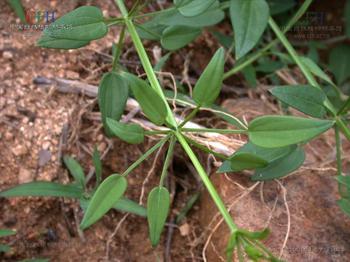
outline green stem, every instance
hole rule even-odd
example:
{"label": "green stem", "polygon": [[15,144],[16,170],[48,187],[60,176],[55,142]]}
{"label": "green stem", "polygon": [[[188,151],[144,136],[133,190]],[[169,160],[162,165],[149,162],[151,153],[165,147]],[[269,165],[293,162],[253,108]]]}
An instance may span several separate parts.
{"label": "green stem", "polygon": [[176,127],[177,125],[176,121],[173,115],[169,105],[166,101],[166,99],[162,89],[154,72],[151,64],[145,49],[133,23],[128,16],[128,12],[123,1],[124,0],[115,0],[121,12],[124,17],[125,23],[128,29],[128,31],[133,42],[136,50],[139,56],[144,69],[146,73],[148,79],[152,88],[158,93],[165,103],[167,108],[167,117],[166,119],[172,127]]}
{"label": "green stem", "polygon": [[164,180],[166,177],[168,172],[167,171],[171,162],[174,150],[174,148],[176,141],[176,139],[173,135],[170,140],[169,146],[166,157],[164,161],[163,167],[162,171],[159,185],[162,186],[164,185]]}
{"label": "green stem", "polygon": [[[247,66],[251,64],[259,58],[264,55],[264,53],[274,46],[279,42],[278,38],[273,41],[260,50],[253,54],[249,57],[243,62],[233,68],[224,74],[224,79],[225,79],[235,74],[243,69]],[[284,33],[288,31],[303,15],[306,11],[312,2],[314,0],[306,0],[295,14],[288,23],[283,31]]]}
{"label": "green stem", "polygon": [[[166,101],[164,94],[151,65],[150,61],[134,26],[132,22],[128,16],[128,13],[124,4],[123,0],[115,0],[123,16],[130,35],[133,41],[149,81],[151,85],[160,95],[167,105],[168,115],[167,119],[173,127],[178,127],[174,116],[168,104]],[[232,232],[236,232],[238,229],[232,218],[226,208],[220,197],[211,182],[202,166],[192,150],[183,136],[180,132],[176,131],[175,135],[186,152],[189,156],[192,162],[203,181],[204,184],[212,197],[220,212],[224,218],[229,227]]]}
{"label": "green stem", "polygon": [[236,130],[224,129],[206,128],[182,128],[181,131],[186,132],[194,132],[199,133],[203,132],[212,133],[229,134],[242,134],[247,133],[247,130]]}
{"label": "green stem", "polygon": [[335,126],[335,133],[336,147],[336,151],[337,169],[337,175],[340,176],[342,175],[342,156],[341,158],[342,152],[342,146],[339,131],[339,127],[337,126]]}
{"label": "green stem", "polygon": [[350,141],[350,131],[346,124],[344,122],[340,117],[336,117],[336,123],[337,125],[343,133],[348,140]]}
{"label": "green stem", "polygon": [[130,166],[123,172],[122,176],[126,176],[131,172],[140,164],[151,155],[154,151],[163,146],[165,142],[169,139],[170,135],[168,135],[162,139],[152,147],[148,150],[138,159]]}
{"label": "green stem", "polygon": [[147,131],[149,130],[144,131],[144,134],[147,135],[153,135],[166,134],[170,134],[168,133],[172,131],[170,129],[168,130],[153,130]]}
{"label": "green stem", "polygon": [[116,48],[117,48],[114,55],[113,61],[112,70],[116,70],[116,69],[118,65],[118,61],[121,54],[122,49],[124,41],[125,33],[125,24],[122,28],[121,33],[120,32],[118,43]]}
{"label": "green stem", "polygon": [[350,96],[338,112],[337,114],[338,116],[343,114],[347,112],[348,109],[350,109]]}
{"label": "green stem", "polygon": [[243,252],[242,250],[242,246],[241,242],[242,242],[240,238],[237,238],[237,249],[238,261],[240,262],[244,262]]}
{"label": "green stem", "polygon": [[198,173],[212,198],[230,229],[232,233],[236,233],[238,229],[236,224],[234,223],[232,218],[230,214],[226,208],[225,205],[216,190],[198,159],[195,155],[191,148],[186,141],[186,140],[182,134],[178,131],[176,131],[175,134],[179,142],[191,160]]}
{"label": "green stem", "polygon": [[198,106],[193,110],[192,111],[189,115],[186,116],[186,117],[183,121],[179,126],[178,128],[181,128],[182,127],[189,121],[199,112],[200,108],[200,106]]}

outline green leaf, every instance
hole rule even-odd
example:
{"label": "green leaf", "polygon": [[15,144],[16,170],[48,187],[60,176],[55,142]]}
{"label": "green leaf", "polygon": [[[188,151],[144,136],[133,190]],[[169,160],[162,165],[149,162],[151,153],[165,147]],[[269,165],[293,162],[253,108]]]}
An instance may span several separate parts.
{"label": "green leaf", "polygon": [[90,41],[104,37],[108,31],[108,27],[104,22],[104,18],[102,12],[99,8],[91,6],[82,6],[66,14],[58,19],[43,31],[42,36],[37,43],[40,47],[67,49],[77,48],[89,44]]}
{"label": "green leaf", "polygon": [[[222,119],[228,123],[242,129],[246,129],[246,128],[237,117],[235,117],[229,113],[219,106],[218,106],[214,104],[212,106],[208,107],[202,107],[201,110],[203,110],[208,111],[213,113],[218,117]],[[195,107],[196,103],[188,96],[182,93],[178,92],[176,94],[176,98],[174,91],[169,90],[165,90],[164,92],[167,100],[172,102],[175,96],[175,101],[177,105],[184,106],[190,106]]]}
{"label": "green leaf", "polygon": [[133,144],[138,144],[143,142],[144,140],[144,131],[142,127],[140,125],[136,124],[127,124],[115,121],[115,120],[108,118],[107,119],[107,124],[113,135],[114,135],[118,137],[122,140],[128,143]]}
{"label": "green leaf", "polygon": [[[243,146],[234,153],[229,159],[224,162],[217,172],[222,173],[240,171],[246,169],[255,169],[255,168],[267,166],[267,164],[288,154],[297,147],[295,145],[291,146],[276,148],[266,148],[257,146],[250,142],[249,142]],[[246,156],[245,161],[240,161],[240,155]],[[260,164],[260,166],[257,165]]]}
{"label": "green leaf", "polygon": [[259,167],[263,167],[267,166],[268,162],[262,158],[256,155],[244,152],[237,152],[230,158],[231,166],[231,172],[234,172],[249,169],[255,169]]}
{"label": "green leaf", "polygon": [[323,104],[327,96],[321,90],[311,86],[307,85],[297,85],[295,86],[278,86],[269,91],[276,97],[276,98],[292,107],[293,107],[304,113],[317,118],[322,118],[326,114],[326,110]]}
{"label": "green leaf", "polygon": [[255,66],[249,65],[242,69],[242,72],[249,86],[254,87],[254,89],[257,85],[257,80],[256,71],[254,67]]}
{"label": "green leaf", "polygon": [[232,172],[231,161],[229,160],[225,160],[222,164],[217,171],[217,173],[225,173]]}
{"label": "green leaf", "polygon": [[254,181],[261,181],[270,180],[278,178],[285,176],[299,168],[303,163],[305,159],[305,154],[302,148],[297,147],[287,155],[281,158],[271,162],[266,168],[257,169],[255,174],[250,178]]}
{"label": "green leaf", "polygon": [[284,63],[278,60],[273,60],[267,57],[263,57],[258,60],[258,66],[254,67],[257,72],[267,73],[265,74],[274,73],[278,70],[284,67]]}
{"label": "green leaf", "polygon": [[224,62],[225,64],[224,55],[224,49],[220,47],[216,52],[198,80],[194,88],[193,94],[193,98],[196,103],[200,106],[210,106],[215,101],[219,94],[221,89],[223,79],[224,69]]}
{"label": "green leaf", "polygon": [[337,176],[336,178],[338,182],[339,186],[339,194],[344,198],[350,198],[350,176]]}
{"label": "green leaf", "polygon": [[70,173],[74,178],[77,183],[83,188],[85,187],[85,177],[84,172],[81,166],[76,160],[71,157],[66,155],[66,156],[63,157],[63,160]]}
{"label": "green leaf", "polygon": [[9,189],[0,192],[0,197],[11,197],[34,196],[47,196],[58,197],[79,198],[82,196],[83,192],[82,188],[74,184],[69,184],[65,185],[52,182],[40,181],[31,182],[19,185]]}
{"label": "green leaf", "polygon": [[117,174],[113,174],[104,180],[98,188],[94,194],[88,206],[83,219],[80,225],[81,229],[85,229],[93,224],[97,221],[111,209],[118,201],[127,189],[127,182],[126,178]]}
{"label": "green leaf", "polygon": [[337,203],[341,209],[346,215],[350,216],[350,200],[342,198],[343,199],[337,200]]}
{"label": "green leaf", "polygon": [[174,3],[176,7],[183,16],[188,17],[196,16],[201,14],[204,12],[218,0],[174,0]]}
{"label": "green leaf", "polygon": [[153,67],[154,71],[161,71],[165,65],[172,53],[173,52],[168,52],[168,53],[161,57],[157,63],[154,67],[154,69]]}
{"label": "green leaf", "polygon": [[0,254],[3,253],[8,253],[6,252],[10,251],[10,247],[8,245],[4,245],[0,244]]}
{"label": "green leaf", "polygon": [[235,42],[235,46],[236,60],[242,57],[246,54],[256,45],[263,33],[267,25],[269,17],[269,7],[265,0],[230,0],[230,16],[234,29]]}
{"label": "green leaf", "polygon": [[123,197],[118,200],[118,202],[112,207],[117,210],[120,211],[126,212],[134,214],[144,217],[148,216],[147,215],[147,211],[146,208],[142,206],[137,203],[136,202],[124,197]]}
{"label": "green leaf", "polygon": [[201,31],[200,29],[191,27],[183,26],[170,26],[163,31],[161,39],[161,43],[164,48],[170,50],[175,50],[183,47],[194,40],[199,34],[200,36]]}
{"label": "green leaf", "polygon": [[323,80],[332,85],[334,85],[334,84],[328,75],[317,65],[314,61],[307,57],[301,57],[303,56],[299,57],[304,65],[308,68],[311,73]]}
{"label": "green leaf", "polygon": [[266,239],[269,235],[270,234],[270,230],[267,228],[265,228],[265,229],[261,231],[257,231],[253,232],[242,229],[239,229],[239,233],[240,233],[249,238],[249,239],[262,240]]}
{"label": "green leaf", "polygon": [[115,72],[110,72],[103,75],[98,91],[98,98],[99,106],[101,113],[102,121],[107,134],[111,136],[111,131],[108,127],[106,121],[108,117],[114,120],[119,121],[123,113],[128,98],[129,92],[128,85],[124,78]]}
{"label": "green leaf", "polygon": [[245,251],[249,258],[253,260],[254,261],[258,261],[265,256],[261,253],[262,252],[255,247],[255,246],[248,244],[246,244],[244,248]]}
{"label": "green leaf", "polygon": [[298,143],[310,140],[326,131],[334,125],[334,121],[328,120],[322,120],[305,118],[290,116],[262,116],[251,121],[248,127],[248,133],[251,141],[258,146],[270,148],[281,147]]}
{"label": "green leaf", "polygon": [[27,24],[25,12],[21,2],[21,0],[8,0],[8,2],[18,17],[20,18],[21,22]]}
{"label": "green leaf", "polygon": [[267,2],[269,6],[271,15],[274,15],[282,13],[287,11],[293,8],[296,4],[297,3],[293,0],[282,0],[284,1],[278,0],[267,0]]}
{"label": "green leaf", "polygon": [[163,230],[169,210],[170,204],[170,195],[168,191],[165,187],[156,187],[149,193],[147,203],[147,216],[149,227],[149,234],[152,246],[156,246],[160,240],[160,236]]}
{"label": "green leaf", "polygon": [[329,67],[333,74],[334,74],[337,84],[339,85],[343,84],[345,80],[347,80],[350,76],[350,46],[348,45],[343,44],[336,47],[330,52],[329,61]]}
{"label": "green leaf", "polygon": [[122,74],[127,80],[132,91],[135,97],[139,103],[143,111],[147,118],[157,125],[161,125],[164,124],[167,114],[166,104],[157,92],[146,82],[134,75],[127,73]]}
{"label": "green leaf", "polygon": [[344,185],[350,189],[350,176],[340,176],[342,175],[336,177],[336,178],[338,182]]}
{"label": "green leaf", "polygon": [[95,168],[96,180],[96,185],[98,186],[100,184],[102,177],[102,164],[100,154],[97,148],[97,147],[94,148],[93,157],[93,164]]}
{"label": "green leaf", "polygon": [[76,49],[87,45],[91,42],[87,41],[82,41],[66,39],[59,39],[51,37],[48,35],[42,35],[37,44],[40,47],[58,49]]}
{"label": "green leaf", "polygon": [[137,27],[137,31],[141,39],[154,40],[159,41],[161,38],[162,33],[167,26],[158,23],[157,19],[153,19],[142,24],[135,24]]}
{"label": "green leaf", "polygon": [[347,0],[344,11],[345,22],[345,26],[346,28],[345,27],[346,35],[349,39],[350,37],[350,0]]}
{"label": "green leaf", "polygon": [[[118,211],[126,212],[134,214],[139,216],[146,217],[147,213],[146,208],[140,205],[134,201],[129,199],[125,197],[121,197],[117,202],[112,208],[117,210]],[[86,212],[88,205],[89,207],[90,200],[84,198],[80,198],[80,205],[83,211]]]}
{"label": "green leaf", "polygon": [[243,147],[239,149],[239,152],[247,152],[258,156],[264,159],[268,162],[271,162],[280,158],[288,154],[292,151],[295,150],[296,146],[294,145],[282,147],[272,148],[267,148],[258,146],[250,142],[247,142]]}
{"label": "green leaf", "polygon": [[237,233],[235,232],[236,233],[232,233],[227,244],[226,249],[226,255],[227,261],[232,261],[233,259],[233,255],[235,247],[236,249],[237,243]]}
{"label": "green leaf", "polygon": [[17,232],[9,229],[0,229],[0,238],[3,237],[12,236],[10,235],[15,235],[16,233]]}
{"label": "green leaf", "polygon": [[174,25],[183,26],[195,27],[200,28],[215,25],[223,20],[226,14],[220,9],[220,5],[218,1],[215,1],[213,5],[209,6],[211,7],[203,13],[199,15],[191,17],[186,17],[176,10],[158,16],[153,20],[159,24],[170,26],[176,26]]}

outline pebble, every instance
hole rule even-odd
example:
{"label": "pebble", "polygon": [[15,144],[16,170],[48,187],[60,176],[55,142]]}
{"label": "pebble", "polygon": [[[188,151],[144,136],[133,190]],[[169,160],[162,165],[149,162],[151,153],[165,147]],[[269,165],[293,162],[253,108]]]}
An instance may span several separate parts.
{"label": "pebble", "polygon": [[39,158],[38,163],[40,167],[42,167],[46,165],[51,159],[51,152],[48,150],[43,149],[39,151],[38,156]]}
{"label": "pebble", "polygon": [[190,225],[187,223],[184,224],[179,227],[179,228],[181,236],[187,236],[189,234],[190,230]]}
{"label": "pebble", "polygon": [[12,149],[12,153],[16,156],[21,156],[27,154],[28,151],[26,147],[22,145],[19,145],[13,148]]}
{"label": "pebble", "polygon": [[66,77],[69,79],[79,79],[79,73],[72,71],[67,71],[66,73]]}
{"label": "pebble", "polygon": [[99,144],[97,148],[99,152],[104,152],[107,147],[107,144],[103,142],[100,144]]}
{"label": "pebble", "polygon": [[44,150],[48,150],[51,146],[51,142],[49,141],[45,141],[42,146],[42,147]]}
{"label": "pebble", "polygon": [[27,169],[21,167],[19,171],[19,175],[18,178],[19,184],[31,182],[33,179],[31,171],[30,171]]}
{"label": "pebble", "polygon": [[3,54],[3,58],[8,59],[12,59],[13,57],[13,53],[9,51],[4,51]]}
{"label": "pebble", "polygon": [[10,140],[14,138],[14,136],[12,132],[6,132],[4,136],[6,140]]}

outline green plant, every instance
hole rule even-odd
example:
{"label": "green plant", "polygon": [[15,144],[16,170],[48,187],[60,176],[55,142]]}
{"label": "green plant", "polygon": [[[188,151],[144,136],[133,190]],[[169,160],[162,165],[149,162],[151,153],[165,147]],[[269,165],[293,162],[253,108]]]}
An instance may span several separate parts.
{"label": "green plant", "polygon": [[21,0],[7,0],[9,5],[10,5],[13,10],[20,19],[22,23],[27,23],[26,18],[25,12],[23,6],[21,2]]}
{"label": "green plant", "polygon": [[[29,182],[7,190],[0,192],[0,197],[13,197],[34,196],[43,197],[47,196],[52,197],[63,197],[75,199],[78,199],[82,210],[86,211],[92,196],[94,194],[101,182],[102,170],[102,164],[100,160],[100,155],[96,147],[93,153],[93,161],[95,169],[95,174],[96,182],[93,188],[89,189],[86,184],[87,182],[83,169],[79,163],[73,158],[65,155],[63,159],[67,168],[74,179],[73,183],[67,184],[63,184],[52,182],[43,181]],[[118,201],[114,202],[112,208],[113,208],[119,211],[132,213],[144,217],[146,216],[146,209],[137,203],[125,197],[121,197]]]}
{"label": "green plant", "polygon": [[[4,229],[0,229],[0,238],[6,237],[9,236],[16,234],[16,232],[12,230]],[[11,249],[10,248],[9,246],[4,244],[0,244],[0,253],[3,252],[7,252]]]}
{"label": "green plant", "polygon": [[[129,12],[122,0],[115,1],[121,12],[121,17],[113,18],[104,18],[101,10],[96,7],[84,6],[74,10],[60,18],[44,31],[37,45],[48,48],[69,49],[82,47],[106,35],[110,26],[121,26],[121,32],[114,52],[113,71],[105,74],[101,80],[98,96],[103,125],[107,135],[116,136],[128,143],[136,144],[144,141],[145,136],[162,135],[161,139],[125,171],[121,174],[112,174],[101,183],[101,164],[98,157],[94,156],[97,180],[95,188],[90,192],[87,188],[84,174],[78,163],[70,158],[65,158],[65,162],[75,180],[74,184],[62,185],[45,182],[34,182],[1,192],[0,196],[8,197],[22,195],[61,196],[79,198],[84,208],[85,214],[80,227],[86,229],[97,221],[112,208],[119,204],[127,187],[127,178],[137,166],[159,148],[167,143],[168,147],[159,185],[149,193],[146,212],[149,226],[150,239],[153,246],[158,244],[170,207],[170,197],[164,182],[176,143],[180,144],[194,166],[229,228],[231,236],[227,248],[228,260],[236,251],[240,261],[244,260],[244,252],[251,260],[264,260],[279,261],[260,241],[268,236],[268,229],[258,232],[249,232],[236,225],[193,150],[192,145],[225,160],[218,172],[234,172],[249,169],[256,170],[251,179],[261,181],[275,179],[287,175],[301,166],[305,157],[302,145],[334,127],[337,140],[338,180],[341,186],[343,199],[338,202],[341,208],[349,214],[350,209],[348,192],[350,181],[341,175],[341,148],[339,136],[339,130],[350,140],[350,133],[347,116],[349,108],[350,100],[339,99],[337,104],[333,104],[322,86],[326,84],[341,98],[345,97],[339,89],[314,61],[298,54],[285,36],[285,32],[292,27],[305,12],[313,0],[306,0],[286,25],[283,32],[271,16],[293,8],[293,3],[282,6],[276,1],[254,0],[250,1],[242,0],[219,1],[175,0],[173,6],[163,10],[144,14],[140,13],[144,6],[138,0]],[[225,57],[224,47],[218,49],[195,84],[192,98],[184,94],[178,94],[175,99],[176,104],[192,108],[191,113],[178,123],[168,102],[174,96],[162,88],[140,38],[159,41],[165,49],[173,51],[186,45],[197,37],[204,28],[215,25],[225,19],[225,9],[228,9],[234,30],[234,41],[229,41],[217,32],[213,33],[226,48],[235,50],[235,55],[238,60],[235,67],[224,73]],[[308,81],[308,85],[286,86],[277,86],[271,90],[272,95],[285,104],[298,110],[314,118],[288,116],[262,116],[251,121],[248,126],[242,121],[213,105],[220,92],[223,80],[239,72],[243,72],[247,79],[253,82],[256,73],[253,64],[257,60],[262,71],[271,72],[285,64],[296,64]],[[191,132],[213,132],[225,134],[246,134],[249,138],[249,142],[228,158],[191,140],[187,135]],[[146,81],[127,71],[119,64],[119,57],[121,53],[126,33],[130,36],[147,76]],[[120,121],[130,91],[139,103],[142,110],[146,117],[157,126],[163,128],[146,131],[139,125],[124,123]],[[237,128],[235,129],[199,129],[187,128],[186,123],[194,118],[200,110],[210,110]],[[266,44],[262,37],[268,25],[278,38]],[[289,54],[282,53],[274,48],[280,41]],[[250,53],[255,46],[263,46],[257,51]],[[277,57],[278,61],[271,59],[271,55]],[[344,79],[344,72],[337,78]],[[134,206],[141,210],[141,206]]]}

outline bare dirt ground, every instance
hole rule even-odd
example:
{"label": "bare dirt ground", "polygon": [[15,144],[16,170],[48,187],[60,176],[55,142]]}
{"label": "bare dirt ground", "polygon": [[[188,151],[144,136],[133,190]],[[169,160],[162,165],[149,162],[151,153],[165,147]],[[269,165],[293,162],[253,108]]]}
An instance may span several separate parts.
{"label": "bare dirt ground", "polygon": [[[131,146],[116,139],[107,139],[102,132],[100,122],[93,120],[97,110],[96,101],[83,95],[61,94],[53,88],[48,90],[32,83],[38,76],[63,78],[97,85],[103,73],[111,68],[110,60],[111,44],[116,35],[111,33],[104,39],[94,42],[87,47],[74,51],[59,51],[36,48],[34,44],[41,32],[19,32],[10,28],[11,24],[19,23],[5,2],[0,2],[0,25],[1,29],[0,48],[0,190],[19,184],[35,180],[44,180],[66,183],[71,179],[61,163],[62,154],[72,155],[81,162],[87,174],[92,167],[91,156],[94,146],[107,155],[103,160],[104,176],[125,170],[137,157],[155,142],[149,139],[144,145]],[[70,200],[47,198],[28,198],[0,199],[0,228],[11,228],[17,230],[17,234],[5,240],[13,247],[10,253],[0,256],[0,261],[15,261],[27,258],[48,258],[53,261],[163,261],[165,256],[166,261],[222,261],[227,235],[225,226],[219,224],[219,219],[213,219],[217,210],[204,190],[200,201],[181,224],[172,230],[168,226],[163,235],[162,243],[154,250],[149,243],[147,223],[144,218],[112,211],[80,237],[77,231],[77,225],[82,217],[78,203]],[[289,261],[350,261],[350,219],[343,214],[336,205],[337,187],[335,180],[335,150],[333,138],[330,132],[306,147],[308,156],[304,167],[279,183],[273,182],[256,185],[250,181],[247,174],[223,175],[214,174],[212,178],[239,225],[252,229],[261,229],[268,225],[273,233],[266,243],[274,252]],[[235,87],[224,92],[221,100],[225,108],[235,115],[249,120],[258,115],[280,112],[278,107],[267,98],[263,80],[255,91]],[[171,189],[173,202],[170,220],[174,218],[184,204],[201,187],[182,151],[178,147],[172,174],[167,182]],[[166,70],[181,75],[186,61],[191,60],[189,74],[196,76],[205,66],[215,46],[214,42],[207,34],[197,40],[197,48],[189,48],[174,55]],[[157,182],[162,159],[161,153],[157,159],[153,158],[140,166],[128,179],[129,184],[127,196],[138,201],[143,187],[145,195]],[[109,1],[51,1],[37,1],[24,1],[24,5],[35,10],[56,9],[60,15],[85,3],[99,6],[111,16],[117,14],[116,8]],[[140,71],[140,65],[130,44],[123,56],[124,62],[136,72]],[[204,155],[199,156],[209,172],[214,172],[218,162]],[[199,123],[208,126],[222,124],[211,117],[204,114],[199,116]],[[349,143],[344,142],[344,168],[349,171]],[[237,86],[242,85],[241,79],[235,77],[226,84]],[[166,253],[169,239],[172,239],[170,252]],[[151,57],[155,49],[150,45],[148,50]],[[117,234],[112,235],[117,227]],[[245,138],[239,137],[243,143]]]}

